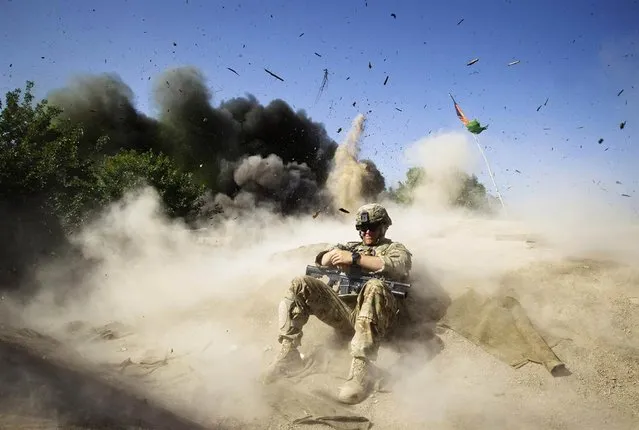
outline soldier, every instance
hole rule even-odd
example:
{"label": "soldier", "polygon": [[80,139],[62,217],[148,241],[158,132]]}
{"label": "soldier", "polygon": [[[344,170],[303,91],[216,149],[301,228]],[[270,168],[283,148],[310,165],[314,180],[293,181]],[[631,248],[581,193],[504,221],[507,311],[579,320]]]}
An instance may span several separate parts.
{"label": "soldier", "polygon": [[[270,382],[280,376],[289,376],[304,367],[298,348],[301,344],[302,330],[310,315],[314,315],[323,322],[331,326],[341,333],[352,338],[350,342],[350,352],[353,358],[347,382],[340,389],[338,397],[341,402],[352,404],[361,402],[367,395],[372,383],[371,362],[376,360],[380,343],[395,326],[399,317],[400,301],[377,279],[368,281],[359,293],[355,303],[345,303],[334,290],[321,280],[310,276],[301,276],[293,279],[287,293],[279,305],[279,340],[281,348],[275,360],[266,371],[265,382]],[[412,264],[411,254],[406,247],[385,237],[388,227],[393,223],[385,208],[378,204],[366,204],[358,209],[356,216],[356,227],[362,240],[333,246],[317,254],[315,261],[317,265],[343,268],[357,265],[362,269],[390,280],[407,283]]]}

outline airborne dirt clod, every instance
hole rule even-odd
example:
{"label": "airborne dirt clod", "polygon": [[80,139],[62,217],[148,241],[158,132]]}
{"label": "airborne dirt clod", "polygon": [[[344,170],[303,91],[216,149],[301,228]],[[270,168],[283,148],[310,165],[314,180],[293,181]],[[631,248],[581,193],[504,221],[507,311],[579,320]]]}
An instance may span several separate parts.
{"label": "airborne dirt clod", "polygon": [[[6,298],[2,302],[3,325],[1,332],[3,389],[1,425],[5,428],[37,428],[44,423],[89,428],[99,422],[122,427],[158,428],[162,421],[170,428],[326,428],[322,425],[292,424],[297,418],[350,414],[368,419],[376,429],[540,429],[635,429],[639,422],[639,270],[631,263],[638,257],[639,230],[634,222],[579,202],[584,212],[573,213],[574,199],[552,207],[552,214],[520,213],[518,220],[481,217],[445,208],[445,195],[456,187],[440,163],[464,167],[472,160],[463,137],[442,135],[422,143],[440,164],[428,189],[420,190],[412,207],[401,207],[385,202],[394,223],[387,236],[402,242],[414,253],[413,286],[417,291],[412,310],[417,325],[414,339],[382,346],[378,363],[383,377],[376,392],[359,405],[347,406],[335,402],[337,391],[348,374],[348,345],[313,317],[306,327],[301,349],[310,367],[299,377],[266,386],[261,383],[261,372],[277,353],[277,305],[292,277],[300,275],[322,245],[356,239],[352,215],[284,217],[259,209],[236,219],[226,219],[206,230],[191,231],[160,216],[157,194],[146,189],[108,211],[73,239],[95,264],[86,271],[81,285],[67,286],[64,300],[45,289],[25,306]],[[448,303],[471,288],[485,295],[507,294],[517,298],[535,326],[560,340],[553,349],[568,368],[563,376],[553,376],[542,366],[532,363],[516,370],[455,333],[436,326],[429,318],[440,318]],[[43,285],[62,282],[60,263],[40,267],[39,278]],[[53,401],[57,392],[66,395],[66,406]],[[417,148],[415,162],[426,160]]]}

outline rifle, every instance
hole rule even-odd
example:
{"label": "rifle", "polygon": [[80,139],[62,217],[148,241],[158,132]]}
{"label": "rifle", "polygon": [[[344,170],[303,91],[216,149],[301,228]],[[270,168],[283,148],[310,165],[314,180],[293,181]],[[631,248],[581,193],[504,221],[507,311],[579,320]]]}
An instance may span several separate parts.
{"label": "rifle", "polygon": [[337,282],[338,286],[337,292],[340,297],[351,296],[356,296],[363,287],[366,282],[372,279],[379,279],[392,293],[400,298],[406,298],[411,284],[388,280],[377,277],[372,274],[367,274],[360,270],[353,270],[348,273],[340,271],[336,269],[320,267],[320,266],[307,265],[306,271],[306,275],[320,279],[326,275],[329,279],[328,285],[332,288]]}

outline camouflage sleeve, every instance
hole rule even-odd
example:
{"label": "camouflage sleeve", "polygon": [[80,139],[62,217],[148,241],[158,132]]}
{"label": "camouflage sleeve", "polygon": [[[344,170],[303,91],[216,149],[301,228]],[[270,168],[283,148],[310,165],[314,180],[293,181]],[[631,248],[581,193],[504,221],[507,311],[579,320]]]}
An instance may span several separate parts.
{"label": "camouflage sleeve", "polygon": [[379,257],[383,260],[384,264],[383,268],[376,273],[378,273],[388,278],[396,280],[404,280],[408,278],[412,265],[412,255],[408,249],[401,243],[395,242],[385,250]]}
{"label": "camouflage sleeve", "polygon": [[327,247],[316,255],[315,262],[317,265],[321,265],[321,260],[324,255],[332,250],[335,249],[349,250],[348,246],[343,244],[335,244]]}

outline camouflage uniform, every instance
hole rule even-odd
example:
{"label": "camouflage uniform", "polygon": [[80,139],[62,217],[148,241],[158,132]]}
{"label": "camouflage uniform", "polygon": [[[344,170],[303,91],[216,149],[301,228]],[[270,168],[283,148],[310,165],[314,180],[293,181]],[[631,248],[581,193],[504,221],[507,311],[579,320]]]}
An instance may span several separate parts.
{"label": "camouflage uniform", "polygon": [[[352,336],[350,347],[352,361],[348,379],[340,389],[339,400],[346,403],[356,403],[364,399],[370,387],[370,362],[376,360],[381,341],[388,336],[398,323],[402,304],[385,286],[380,279],[369,280],[357,295],[354,303],[348,303],[340,298],[332,288],[321,280],[310,276],[295,277],[279,306],[279,340],[281,347],[279,354],[266,372],[265,381],[269,382],[283,374],[289,374],[303,364],[298,350],[303,334],[302,329],[311,314],[346,336]],[[367,204],[358,209],[356,217],[356,227],[360,232],[361,241],[332,246],[317,254],[315,262],[319,265],[325,253],[337,248],[364,256],[376,256],[382,258],[383,267],[375,273],[378,277],[407,283],[412,264],[411,254],[403,244],[384,238],[386,229],[393,223],[384,208],[377,204]],[[374,245],[365,245],[363,231],[376,231],[378,239]]]}
{"label": "camouflage uniform", "polygon": [[[346,335],[353,335],[350,345],[351,356],[376,360],[380,342],[394,327],[399,318],[400,306],[397,299],[384,285],[382,281],[376,279],[368,281],[358,295],[355,303],[347,303],[338,297],[337,293],[323,281],[310,276],[301,276],[293,279],[286,295],[280,305],[280,325],[279,341],[290,339],[294,346],[299,346],[303,334],[302,329],[310,315],[315,315],[320,320]],[[360,242],[350,242],[329,247],[317,255],[315,262],[319,265],[322,257],[326,252],[336,248],[362,254],[382,257],[385,266],[376,274],[385,278],[407,283],[411,264],[411,254],[403,244],[382,238],[376,245],[368,246]]]}

